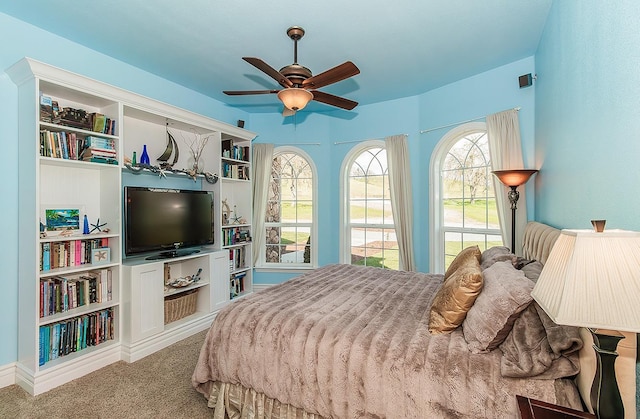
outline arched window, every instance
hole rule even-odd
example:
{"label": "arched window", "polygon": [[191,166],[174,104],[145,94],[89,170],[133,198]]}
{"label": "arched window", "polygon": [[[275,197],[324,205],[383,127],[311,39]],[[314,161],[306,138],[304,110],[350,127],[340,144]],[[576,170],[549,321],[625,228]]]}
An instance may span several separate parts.
{"label": "arched window", "polygon": [[488,140],[485,123],[468,123],[453,129],[444,136],[434,151],[431,162],[432,187],[430,200],[432,209],[431,236],[431,271],[436,272],[444,272],[457,253],[468,246],[478,245],[482,251],[489,247],[502,245],[502,241],[491,171]]}
{"label": "arched window", "polygon": [[343,188],[346,193],[342,194],[343,203],[342,218],[343,234],[342,262],[350,264],[382,267],[392,269],[399,269],[399,255],[390,198],[386,149],[383,141],[368,141],[357,146],[346,157],[342,170]]}
{"label": "arched window", "polygon": [[267,205],[265,223],[266,233],[264,257],[264,267],[316,267],[317,254],[314,242],[316,234],[314,230],[315,226],[316,176],[316,171],[311,159],[302,151],[291,147],[279,147],[274,150],[271,175],[267,200]]}

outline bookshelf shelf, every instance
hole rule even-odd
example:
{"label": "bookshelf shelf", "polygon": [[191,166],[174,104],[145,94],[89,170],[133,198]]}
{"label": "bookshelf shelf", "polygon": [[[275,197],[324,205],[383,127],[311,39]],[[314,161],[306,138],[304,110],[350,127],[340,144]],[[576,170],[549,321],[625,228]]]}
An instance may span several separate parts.
{"label": "bookshelf shelf", "polygon": [[61,132],[65,131],[72,132],[86,136],[93,136],[113,139],[117,140],[119,137],[115,135],[106,133],[92,131],[75,127],[40,121],[40,130],[48,130],[57,132]]}
{"label": "bookshelf shelf", "polygon": [[75,364],[82,360],[82,358],[86,358],[90,356],[94,356],[99,357],[100,355],[113,349],[117,349],[118,343],[117,339],[112,339],[95,346],[88,347],[76,352],[73,352],[67,355],[52,360],[41,366],[40,371],[42,372],[59,369],[64,365]]}
{"label": "bookshelf shelf", "polygon": [[209,281],[199,281],[199,282],[184,287],[178,288],[168,287],[168,289],[166,289],[164,293],[164,297],[172,296],[177,295],[196,289],[209,285]]}
{"label": "bookshelf shelf", "polygon": [[92,271],[104,268],[115,268],[119,267],[119,262],[111,262],[111,263],[95,265],[91,264],[86,264],[78,266],[59,268],[51,269],[47,271],[40,271],[38,276],[43,279],[63,275],[70,275],[85,272]]}
{"label": "bookshelf shelf", "polygon": [[81,234],[75,234],[66,236],[62,235],[51,235],[39,238],[41,243],[48,242],[54,242],[74,240],[88,240],[93,239],[112,238],[116,238],[120,235],[116,233],[97,233],[95,234],[87,234],[89,235]]}
{"label": "bookshelf shelf", "polygon": [[[252,214],[251,143],[255,133],[25,57],[5,71],[18,88],[19,228],[18,338],[15,382],[34,396],[120,360],[132,362],[209,327],[217,312],[238,294],[247,295],[252,291],[251,241],[243,241],[228,247],[223,246],[222,236],[239,225],[222,226],[222,203],[225,199],[239,215],[249,220]],[[125,186],[134,185],[162,188],[164,176],[171,177],[171,184],[188,184],[188,188],[213,191],[216,217],[213,246],[195,254],[167,260],[124,259],[123,192]],[[97,313],[108,313],[109,340],[55,358],[51,338],[63,324],[79,324]],[[58,231],[47,231],[43,238],[40,229],[51,209],[79,210],[81,232],[85,214],[89,223],[105,223],[109,231],[65,236]],[[179,145],[180,154],[172,164],[179,172],[147,170],[135,173],[125,165],[125,159],[146,147],[154,165],[167,147],[168,132]],[[106,270],[111,274],[111,300],[78,300],[87,296],[78,291],[78,282],[91,275]],[[164,325],[164,298],[188,293],[197,294],[195,312]],[[84,257],[71,261],[71,241],[75,252],[77,242],[98,240],[97,250],[109,250],[107,259],[87,259],[87,249],[96,258],[92,248],[85,248]],[[193,274],[201,268],[201,280],[184,288],[165,289],[165,268],[169,265],[175,278]],[[207,139],[195,178],[181,171],[195,167],[191,148],[198,137]],[[60,283],[77,298],[70,305],[52,305],[51,292],[56,292]],[[238,251],[244,253],[246,263],[230,272],[229,254]],[[252,226],[247,223],[240,226],[250,238]],[[50,252],[55,245],[58,257],[53,265]],[[223,177],[223,168],[229,169],[230,178]],[[209,174],[219,177],[215,182]]]}
{"label": "bookshelf shelf", "polygon": [[88,305],[71,309],[65,312],[50,315],[40,318],[39,325],[42,326],[50,324],[80,316],[97,311],[103,310],[109,308],[115,307],[119,305],[119,300],[114,300],[101,303],[92,303]]}

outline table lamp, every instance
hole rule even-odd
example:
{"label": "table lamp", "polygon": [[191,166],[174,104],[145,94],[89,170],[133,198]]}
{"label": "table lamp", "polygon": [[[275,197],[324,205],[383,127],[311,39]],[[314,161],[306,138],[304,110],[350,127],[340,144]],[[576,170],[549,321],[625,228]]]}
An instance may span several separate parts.
{"label": "table lamp", "polygon": [[599,330],[640,332],[640,311],[637,306],[640,299],[640,232],[617,230],[604,231],[604,220],[593,220],[595,230],[563,230],[554,245],[548,259],[532,292],[533,297],[555,323],[588,328],[593,336],[597,362],[595,375],[590,397],[594,412],[599,419],[624,418],[624,408],[615,375],[614,364],[618,355],[616,351],[618,342],[624,337],[619,333],[615,336]]}
{"label": "table lamp", "polygon": [[511,243],[511,251],[515,254],[515,246],[516,242],[515,238],[516,224],[516,216],[517,202],[519,198],[519,192],[517,191],[517,187],[527,182],[532,175],[539,170],[523,169],[511,169],[509,170],[497,170],[493,172],[503,184],[509,187],[508,197],[512,214]]}

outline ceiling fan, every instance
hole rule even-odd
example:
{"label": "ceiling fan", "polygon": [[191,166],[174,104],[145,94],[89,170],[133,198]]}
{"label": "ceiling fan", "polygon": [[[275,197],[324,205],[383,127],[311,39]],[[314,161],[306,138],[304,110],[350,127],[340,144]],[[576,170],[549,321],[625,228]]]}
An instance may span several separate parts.
{"label": "ceiling fan", "polygon": [[309,101],[313,100],[344,109],[351,110],[359,104],[354,101],[317,90],[316,89],[335,83],[359,74],[361,72],[354,63],[348,61],[314,76],[310,70],[297,62],[297,42],[304,36],[305,32],[303,28],[294,25],[287,30],[287,34],[294,42],[294,62],[282,68],[278,71],[259,58],[251,57],[243,57],[244,60],[277,81],[283,89],[239,91],[222,91],[228,95],[277,94],[285,107],[283,112],[284,116],[294,115],[296,111],[303,109]]}

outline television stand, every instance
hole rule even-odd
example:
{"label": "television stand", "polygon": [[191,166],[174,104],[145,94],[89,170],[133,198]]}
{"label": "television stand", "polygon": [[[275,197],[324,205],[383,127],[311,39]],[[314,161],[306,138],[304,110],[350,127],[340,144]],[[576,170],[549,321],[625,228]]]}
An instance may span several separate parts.
{"label": "television stand", "polygon": [[144,259],[148,260],[152,260],[167,259],[185,256],[201,252],[197,249],[187,249],[185,250],[173,250],[162,252],[156,255],[149,256]]}

